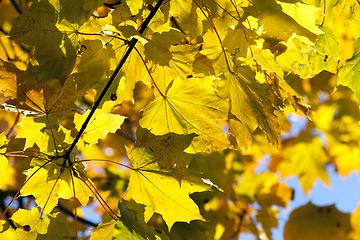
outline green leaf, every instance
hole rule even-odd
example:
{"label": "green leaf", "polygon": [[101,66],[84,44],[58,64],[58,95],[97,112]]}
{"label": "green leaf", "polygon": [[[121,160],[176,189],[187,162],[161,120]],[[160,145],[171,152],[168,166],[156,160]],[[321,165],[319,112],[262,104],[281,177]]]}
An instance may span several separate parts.
{"label": "green leaf", "polygon": [[112,220],[108,222],[103,222],[98,225],[98,226],[91,230],[90,230],[92,233],[90,240],[112,240],[115,229],[114,227],[117,222],[114,220]]}
{"label": "green leaf", "polygon": [[186,170],[189,163],[193,156],[192,154],[185,153],[184,151],[190,144],[192,140],[196,135],[195,134],[187,135],[181,135],[170,133],[160,136],[156,136],[151,134],[149,130],[139,127],[137,130],[137,136],[136,147],[147,147],[151,149],[156,160],[159,165],[160,170],[165,169],[172,169],[175,178],[180,182]]}
{"label": "green leaf", "polygon": [[134,171],[130,178],[128,192],[137,203],[143,204],[149,207],[154,211],[161,214],[168,227],[171,228],[176,221],[189,222],[192,220],[204,220],[200,214],[197,205],[193,202],[189,196],[190,193],[199,192],[210,190],[210,186],[206,185],[199,175],[190,171],[187,172],[181,182],[181,187],[177,180],[171,176],[172,174],[166,171],[160,171],[150,149],[140,148],[134,148],[129,154]]}
{"label": "green leaf", "polygon": [[87,73],[87,81],[93,83],[101,80],[104,76],[108,77],[110,74],[111,63],[111,59],[115,58],[115,53],[113,49],[112,44],[105,44],[105,42],[99,39],[94,40],[87,40],[82,43],[86,50],[82,53],[81,57],[81,61],[77,68],[80,73]]}
{"label": "green leaf", "polygon": [[220,150],[230,147],[224,131],[220,127],[213,119],[222,119],[226,117],[228,106],[226,100],[221,98],[214,93],[213,84],[213,78],[209,77],[204,78],[190,78],[186,79],[176,78],[169,82],[164,82],[170,79],[159,79],[157,85],[163,95],[159,96],[145,107],[143,115],[139,123],[140,126],[149,130],[153,135],[165,135],[170,132],[173,133],[187,135],[194,133],[199,136],[194,138],[190,145],[184,152],[193,153],[201,151],[208,151],[211,147]]}
{"label": "green leaf", "polygon": [[123,240],[121,239],[130,240],[136,239],[141,240],[164,240],[169,238],[164,234],[160,234],[156,232],[153,227],[147,225],[143,220],[139,220],[137,216],[137,212],[129,209],[129,204],[123,200],[125,205],[119,203],[119,208],[121,216],[118,222],[116,222],[115,227],[114,236],[113,240]]}
{"label": "green leaf", "polygon": [[222,83],[225,92],[228,92],[230,96],[230,108],[231,114],[229,118],[230,126],[230,132],[236,139],[238,144],[245,149],[253,142],[253,133],[257,127],[263,130],[267,135],[268,140],[276,149],[278,146],[278,138],[281,132],[281,129],[274,111],[281,107],[276,105],[279,104],[279,100],[275,94],[265,84],[261,84],[250,77],[245,77],[239,73],[227,73],[226,76],[227,80]]}
{"label": "green leaf", "polygon": [[172,28],[167,24],[162,25],[156,28],[151,40],[145,46],[145,54],[148,59],[162,66],[169,65],[169,62],[172,58],[172,54],[169,49],[171,45],[179,43],[184,37],[184,34],[179,31],[178,29]]}
{"label": "green leaf", "polygon": [[11,37],[17,42],[32,45],[36,48],[35,59],[29,67],[31,74],[27,75],[26,81],[35,81],[43,83],[51,79],[58,79],[63,84],[74,68],[76,57],[76,52],[69,38],[68,34],[62,32],[57,28],[56,24],[62,20],[61,13],[57,12],[51,4],[47,2],[36,2],[30,6],[29,10],[14,20],[14,24],[10,32]]}
{"label": "green leaf", "polygon": [[323,70],[326,70],[333,73],[337,73],[338,69],[338,65],[341,57],[340,51],[339,44],[334,34],[330,28],[326,26],[323,26],[322,29],[324,33],[320,34],[317,39],[315,45],[316,50],[311,52],[309,58],[309,62],[313,64],[314,72],[316,75]]}
{"label": "green leaf", "polygon": [[354,42],[355,49],[352,58],[348,59],[341,68],[338,75],[337,83],[341,85],[346,86],[353,90],[356,94],[356,96],[359,102],[360,102],[360,85],[358,81],[357,80],[360,76],[360,39],[356,39]]}

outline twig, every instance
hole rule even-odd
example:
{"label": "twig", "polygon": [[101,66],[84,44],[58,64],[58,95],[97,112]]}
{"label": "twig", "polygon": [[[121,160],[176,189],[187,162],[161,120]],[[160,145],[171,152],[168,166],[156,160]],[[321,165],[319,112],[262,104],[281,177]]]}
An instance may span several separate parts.
{"label": "twig", "polygon": [[[62,212],[74,218],[75,220],[75,214],[71,211],[66,208],[59,203],[57,206],[58,209]],[[91,226],[96,227],[98,224],[92,222],[81,217],[77,216],[77,220],[83,223]]]}
{"label": "twig", "polygon": [[16,10],[19,14],[22,14],[22,12],[17,4],[14,0],[10,0],[10,1]]}
{"label": "twig", "polygon": [[7,134],[6,135],[7,139],[9,137],[15,127],[15,126],[18,121],[20,116],[20,112],[18,112],[17,116],[14,122],[14,123]]}
{"label": "twig", "polygon": [[[94,113],[96,109],[97,109],[106,93],[109,89],[115,78],[116,78],[127,59],[134,48],[138,40],[134,37],[130,42],[127,50],[116,69],[115,70],[110,79],[102,91],[91,110],[88,116],[84,122],[81,128],[69,149],[68,150],[64,155],[63,157],[69,161],[69,156],[79,140],[81,136],[84,132]],[[139,30],[138,29],[138,33],[142,34],[145,30],[157,11],[160,7],[164,0],[159,0],[146,19]]]}

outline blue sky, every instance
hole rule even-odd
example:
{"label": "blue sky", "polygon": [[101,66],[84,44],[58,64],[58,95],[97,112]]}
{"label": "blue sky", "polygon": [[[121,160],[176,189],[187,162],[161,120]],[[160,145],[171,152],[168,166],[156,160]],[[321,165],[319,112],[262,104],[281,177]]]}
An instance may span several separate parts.
{"label": "blue sky", "polygon": [[[335,170],[333,165],[327,165],[326,169],[331,183],[327,185],[317,179],[311,191],[306,195],[301,186],[299,179],[295,176],[281,179],[281,181],[285,183],[294,190],[294,200],[290,201],[286,209],[281,209],[278,215],[278,227],[273,229],[272,230],[272,240],[283,240],[283,234],[284,226],[289,217],[290,214],[293,210],[310,202],[318,206],[336,205],[337,209],[345,213],[351,213],[355,211],[360,201],[360,188],[359,173],[354,171],[350,172],[346,177],[341,177]],[[294,114],[288,114],[288,120],[291,124],[290,132],[282,136],[282,138],[287,138],[296,136],[305,128],[308,121],[307,118]],[[254,240],[258,238],[250,234],[242,233],[238,240]],[[317,131],[313,131],[312,134],[319,137],[325,146],[327,143],[326,139],[323,133]],[[258,172],[267,171],[267,164],[270,160],[265,158],[265,164],[260,165],[257,170]]]}
{"label": "blue sky", "polygon": [[[336,173],[333,166],[328,165],[327,170],[330,180],[331,185],[327,186],[319,180],[316,181],[311,191],[307,196],[304,192],[297,177],[292,177],[283,179],[287,185],[295,190],[294,200],[290,201],[287,209],[282,210],[278,216],[278,228],[272,229],[272,240],[283,240],[283,232],[284,226],[292,210],[304,205],[311,201],[314,205],[323,206],[335,204],[338,210],[347,213],[352,213],[357,207],[360,201],[360,189],[359,174],[355,172],[352,172],[343,178]],[[255,240],[257,238],[248,234],[241,234],[239,240]]]}

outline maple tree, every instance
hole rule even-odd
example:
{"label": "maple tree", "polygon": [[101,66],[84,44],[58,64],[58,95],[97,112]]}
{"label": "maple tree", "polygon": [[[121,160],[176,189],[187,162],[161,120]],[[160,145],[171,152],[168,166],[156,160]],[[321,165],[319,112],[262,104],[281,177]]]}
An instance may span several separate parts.
{"label": "maple tree", "polygon": [[[182,0],[159,1],[125,0],[76,0],[1,0],[0,5],[0,150],[0,239],[121,239],[238,239],[241,233],[248,232],[262,239],[272,239],[271,229],[278,226],[278,214],[293,199],[294,191],[284,181],[285,176],[297,176],[305,193],[310,193],[316,179],[330,185],[326,165],[334,166],[338,175],[345,176],[360,169],[359,151],[360,89],[357,80],[360,70],[360,3],[355,0]],[[310,203],[293,210],[284,228],[284,239],[359,239],[360,209],[351,214],[341,213],[335,206],[318,207]],[[289,115],[299,114],[308,121],[299,134],[280,135],[290,131]],[[102,219],[101,224],[91,220],[83,206],[91,206]],[[270,160],[265,171],[258,172],[259,165],[264,164],[265,155]]]}

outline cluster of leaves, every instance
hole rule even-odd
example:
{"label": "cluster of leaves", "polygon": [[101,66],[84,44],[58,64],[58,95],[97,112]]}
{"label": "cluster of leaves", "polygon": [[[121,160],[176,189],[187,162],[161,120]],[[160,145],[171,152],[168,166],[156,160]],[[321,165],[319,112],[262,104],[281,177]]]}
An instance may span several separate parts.
{"label": "cluster of leaves", "polygon": [[[0,239],[48,239],[47,234],[56,239],[87,238],[87,228],[92,226],[91,239],[236,239],[243,231],[271,239],[271,228],[277,227],[279,209],[286,208],[294,193],[281,179],[288,176],[297,175],[305,192],[310,192],[316,178],[329,185],[326,165],[332,164],[342,176],[359,169],[359,111],[360,89],[355,79],[360,76],[360,6],[357,0],[305,0],[301,1],[271,0],[181,0],[159,1],[125,0],[121,1],[101,0],[44,0],[28,1],[2,0],[0,4],[0,100],[1,108],[0,163],[0,206],[2,214]],[[359,239],[360,209],[352,215],[342,213],[333,206],[319,208],[310,203],[293,211],[285,227],[283,239]],[[300,134],[281,139],[279,134],[290,131],[287,116],[296,113],[310,120]],[[82,206],[93,205],[103,222],[97,225],[88,220]],[[257,174],[255,170],[266,152],[270,159],[268,170]],[[16,196],[5,207],[5,198],[12,194]],[[17,197],[19,208],[11,206]],[[318,138],[319,131],[326,138]]]}

